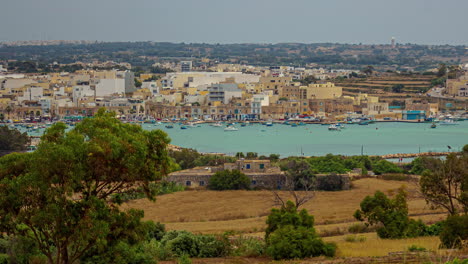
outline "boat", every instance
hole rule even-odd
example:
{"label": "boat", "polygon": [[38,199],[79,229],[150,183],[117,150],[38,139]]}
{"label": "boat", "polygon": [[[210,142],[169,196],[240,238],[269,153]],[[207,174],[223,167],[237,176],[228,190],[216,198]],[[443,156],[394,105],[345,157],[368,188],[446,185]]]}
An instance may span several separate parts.
{"label": "boat", "polygon": [[297,127],[299,125],[297,123],[293,123],[292,122],[291,127]]}
{"label": "boat", "polygon": [[171,125],[166,125],[165,127],[169,129],[173,128],[174,126],[170,124]]}
{"label": "boat", "polygon": [[362,125],[369,125],[370,122],[367,120],[362,120],[357,124]]}
{"label": "boat", "polygon": [[329,125],[328,130],[333,131],[339,131],[342,129],[340,127],[334,124],[330,125],[330,127]]}
{"label": "boat", "polygon": [[244,127],[248,125],[246,123],[242,123],[241,126],[242,127]]}
{"label": "boat", "polygon": [[213,124],[210,126],[217,127],[222,127],[223,126],[222,123],[218,122]]}
{"label": "boat", "polygon": [[436,128],[438,126],[433,122],[431,126],[429,127],[433,128]]}
{"label": "boat", "polygon": [[267,122],[265,125],[269,127],[273,126],[273,123],[271,122]]}
{"label": "boat", "polygon": [[458,125],[458,122],[457,122],[452,119],[446,119],[438,124],[443,125]]}
{"label": "boat", "polygon": [[185,126],[181,126],[180,129],[187,129],[188,127],[184,125]]}
{"label": "boat", "polygon": [[341,129],[345,129],[346,128],[344,124],[340,123],[338,123],[335,125]]}
{"label": "boat", "polygon": [[228,126],[223,130],[226,131],[238,131],[238,129],[236,127],[232,126]]}

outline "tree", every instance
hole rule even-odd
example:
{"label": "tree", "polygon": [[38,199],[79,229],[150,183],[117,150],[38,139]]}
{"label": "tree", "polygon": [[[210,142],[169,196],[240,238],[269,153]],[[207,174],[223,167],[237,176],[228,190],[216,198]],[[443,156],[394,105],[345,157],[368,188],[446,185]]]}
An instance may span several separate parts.
{"label": "tree", "polygon": [[437,73],[437,77],[444,77],[447,73],[447,69],[446,64],[442,63],[438,65],[440,66],[439,67]]}
{"label": "tree", "polygon": [[364,73],[368,76],[372,75],[373,71],[374,71],[374,67],[370,65],[366,66],[362,71]]}
{"label": "tree", "polygon": [[398,194],[393,199],[389,199],[384,193],[377,191],[374,196],[368,196],[361,202],[360,207],[361,209],[356,211],[353,216],[360,221],[367,221],[366,225],[378,225],[377,233],[380,238],[399,238],[420,236],[425,234],[425,225],[420,221],[409,219],[408,212],[408,208],[406,200],[407,195],[403,188],[400,188]]}
{"label": "tree", "polygon": [[142,82],[136,78],[134,78],[134,81],[135,87],[139,88],[142,87]]}
{"label": "tree", "polygon": [[15,151],[25,151],[30,143],[30,139],[26,132],[22,133],[16,129],[11,129],[7,126],[0,126],[0,156],[8,154]]}
{"label": "tree", "polygon": [[[316,178],[312,170],[310,164],[306,160],[302,159],[290,159],[284,161],[280,166],[282,170],[285,170],[285,175],[280,189],[288,191],[294,200],[294,206],[298,208],[314,198],[315,194],[316,184]],[[272,186],[272,191],[274,195],[275,204],[284,207],[286,204],[286,202],[280,194],[280,193],[275,186]]]}
{"label": "tree", "polygon": [[117,205],[112,203],[110,198],[114,194],[130,191],[136,188],[142,188],[150,199],[154,198],[156,192],[150,183],[160,179],[169,172],[170,162],[166,148],[170,140],[165,133],[159,130],[145,131],[140,126],[122,123],[114,117],[115,113],[106,113],[104,109],[100,109],[93,119],[85,119],[72,130],[67,132],[65,123],[58,123],[46,130],[36,151],[31,153],[16,153],[0,158],[0,232],[18,236],[25,236],[34,240],[40,250],[47,258],[49,263],[65,264],[74,263],[93,247],[103,247],[118,238],[112,235],[115,231],[137,226],[128,223],[141,220],[142,214],[135,215],[135,211],[121,211]]}
{"label": "tree", "polygon": [[246,158],[249,159],[254,159],[258,157],[258,153],[254,152],[247,152],[246,154]]}
{"label": "tree", "polygon": [[392,88],[392,92],[397,93],[401,93],[403,91],[404,87],[404,85],[402,84],[395,84],[397,85],[393,85]]}
{"label": "tree", "polygon": [[457,156],[454,152],[453,154],[448,155],[445,161],[440,159],[425,159],[424,170],[419,182],[421,192],[429,204],[435,208],[445,208],[450,215],[454,215],[463,211],[466,215],[468,211],[468,155],[463,155]]}
{"label": "tree", "polygon": [[265,235],[265,239],[267,246],[267,254],[276,259],[288,259],[312,257],[321,255],[330,256],[335,255],[336,245],[324,243],[317,234],[314,228],[314,218],[304,209],[298,212],[293,202],[289,201],[279,209],[272,209],[270,214],[267,219],[267,227]]}
{"label": "tree", "polygon": [[216,172],[211,178],[208,185],[208,189],[215,190],[233,190],[250,189],[250,179],[243,173],[238,170],[224,170]]}
{"label": "tree", "polygon": [[180,168],[184,170],[187,169],[197,166],[195,162],[201,155],[196,150],[183,148],[179,151],[175,150],[171,150],[170,149],[169,154],[175,161],[180,167]]}

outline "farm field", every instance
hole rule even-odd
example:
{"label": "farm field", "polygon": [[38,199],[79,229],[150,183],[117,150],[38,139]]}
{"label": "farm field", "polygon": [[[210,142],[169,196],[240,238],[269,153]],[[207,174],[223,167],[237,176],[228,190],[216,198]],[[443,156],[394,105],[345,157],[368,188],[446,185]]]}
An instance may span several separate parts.
{"label": "farm field", "polygon": [[[124,208],[133,208],[145,210],[145,219],[165,223],[168,229],[185,230],[197,233],[222,233],[226,231],[262,235],[265,225],[266,218],[274,204],[273,194],[269,191],[222,191],[192,190],[160,196],[155,203],[145,199],[134,200],[124,204]],[[359,206],[360,202],[368,195],[373,195],[375,191],[379,190],[391,195],[401,186],[405,185],[409,194],[408,202],[411,216],[429,223],[439,220],[445,217],[442,211],[432,210],[427,206],[423,198],[418,194],[416,185],[414,183],[366,178],[353,181],[353,188],[347,191],[331,192],[317,192],[315,197],[304,206],[315,218],[316,227],[319,232],[327,232],[338,228],[345,231],[352,224],[357,222],[352,215]],[[289,193],[285,192],[281,196],[288,197]]]}

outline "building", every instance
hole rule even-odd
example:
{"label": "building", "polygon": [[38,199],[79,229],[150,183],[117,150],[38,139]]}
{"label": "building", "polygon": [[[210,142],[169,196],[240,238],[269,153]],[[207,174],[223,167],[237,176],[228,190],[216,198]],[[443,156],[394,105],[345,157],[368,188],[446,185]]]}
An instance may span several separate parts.
{"label": "building", "polygon": [[214,102],[218,101],[224,103],[224,104],[228,104],[232,98],[241,98],[242,96],[242,90],[238,88],[238,85],[233,83],[224,83],[220,84],[214,84],[209,87],[209,93],[208,98],[209,102]]}
{"label": "building", "polygon": [[192,61],[181,61],[181,65],[180,63],[181,68],[181,72],[191,72],[192,70]]}
{"label": "building", "polygon": [[277,167],[271,166],[270,160],[246,160],[242,159],[237,161],[234,163],[226,163],[222,166],[202,167],[196,167],[192,169],[185,170],[174,172],[169,174],[166,180],[185,186],[192,188],[199,187],[204,187],[208,185],[210,179],[217,171],[228,170],[238,170],[244,173],[251,181],[251,188],[280,188],[284,184],[285,174]]}
{"label": "building", "polygon": [[330,82],[326,82],[326,83],[313,84],[309,84],[306,89],[307,90],[306,94],[306,98],[309,99],[331,99],[338,98],[342,96],[342,87],[335,86],[335,84]]}

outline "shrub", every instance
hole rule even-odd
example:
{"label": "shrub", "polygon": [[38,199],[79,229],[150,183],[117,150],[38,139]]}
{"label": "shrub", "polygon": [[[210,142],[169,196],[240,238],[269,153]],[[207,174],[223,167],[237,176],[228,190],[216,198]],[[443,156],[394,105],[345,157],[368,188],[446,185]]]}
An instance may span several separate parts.
{"label": "shrub", "polygon": [[198,253],[197,257],[205,258],[216,257],[220,257],[225,256],[229,254],[231,245],[230,246],[229,240],[227,236],[222,236],[216,237],[212,235],[197,235],[198,242],[197,240],[198,248]]}
{"label": "shrub", "polygon": [[272,233],[268,241],[267,254],[276,260],[281,259],[291,259],[311,257],[323,255],[328,256],[334,256],[336,250],[336,246],[332,244],[326,244],[317,236],[314,230],[302,226],[296,228],[290,224],[286,226],[282,227]]}
{"label": "shrub", "polygon": [[369,232],[369,226],[366,225],[361,223],[354,223],[356,224],[352,224],[348,229],[348,232],[355,234],[358,233],[364,233]]}
{"label": "shrub", "polygon": [[468,259],[460,260],[457,258],[454,259],[454,260],[446,262],[445,264],[468,264]]}
{"label": "shrub", "polygon": [[156,223],[152,221],[147,221],[149,222],[145,222],[145,223],[147,230],[149,240],[152,239],[159,241],[163,238],[166,233],[165,226],[164,224],[158,222]]}
{"label": "shrub", "polygon": [[271,214],[268,216],[267,223],[266,235],[265,235],[267,247],[266,251],[268,255],[275,259],[286,259],[312,257],[321,255],[330,256],[334,256],[336,249],[336,245],[324,243],[313,228],[314,220],[313,216],[309,215],[305,209],[298,212],[294,204],[289,200],[281,209],[272,209]]}
{"label": "shrub", "polygon": [[378,175],[380,175],[386,173],[402,173],[403,171],[402,169],[393,163],[383,159],[378,161],[373,164],[372,165],[373,172]]}
{"label": "shrub", "polygon": [[190,258],[187,254],[183,254],[185,255],[180,256],[177,261],[177,264],[191,264],[192,262]]}
{"label": "shrub", "polygon": [[183,255],[188,255],[192,257],[194,256],[198,256],[198,241],[195,236],[191,233],[186,231],[177,231],[173,230],[168,232],[163,238],[161,242],[164,247],[168,250],[175,256],[179,257]]}
{"label": "shrub", "polygon": [[431,225],[426,226],[425,233],[425,235],[430,236],[439,236],[442,230],[443,226],[445,222],[446,221],[440,221],[436,223]]}
{"label": "shrub", "polygon": [[440,239],[444,247],[449,248],[454,248],[461,247],[462,243],[461,242],[468,239],[468,215],[452,215],[454,216],[449,216],[443,225],[440,235]]}
{"label": "shrub", "polygon": [[427,249],[423,247],[420,247],[416,245],[412,245],[408,247],[408,251],[411,252],[420,252],[427,251]]}
{"label": "shrub", "polygon": [[209,189],[214,190],[231,190],[250,189],[250,179],[243,173],[238,170],[222,170],[224,171],[219,171],[214,174],[210,179],[208,186]]}
{"label": "shrub", "polygon": [[1,253],[0,254],[0,264],[7,264],[9,263],[8,259],[9,261],[8,255]]}
{"label": "shrub", "polygon": [[343,177],[334,173],[331,174],[326,176],[318,177],[317,180],[317,186],[319,190],[330,191],[337,191],[342,190],[343,184]]}
{"label": "shrub", "polygon": [[377,229],[377,233],[380,238],[394,238],[415,237],[425,235],[426,227],[420,220],[409,219],[408,212],[408,208],[406,200],[406,192],[402,189],[400,189],[398,194],[393,199],[389,199],[384,193],[377,191],[373,197],[368,196],[360,203],[361,210],[357,210],[353,216],[358,220],[363,221],[367,221],[366,225],[380,225]]}
{"label": "shrub", "polygon": [[313,228],[314,222],[314,217],[308,214],[306,210],[304,209],[298,212],[296,207],[291,201],[287,201],[286,205],[278,209],[272,209],[271,212],[266,221],[267,225],[265,239],[267,241],[270,234],[276,230],[284,226],[291,225],[296,227],[300,227]]}
{"label": "shrub", "polygon": [[250,237],[244,237],[242,236],[232,241],[232,244],[234,249],[232,253],[232,255],[236,256],[251,257],[256,257],[264,255],[265,251],[265,243],[261,240],[256,238]]}

